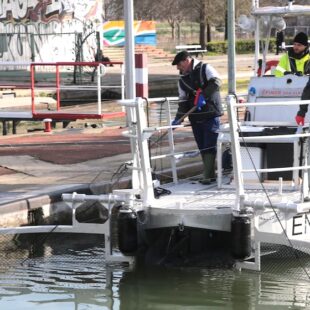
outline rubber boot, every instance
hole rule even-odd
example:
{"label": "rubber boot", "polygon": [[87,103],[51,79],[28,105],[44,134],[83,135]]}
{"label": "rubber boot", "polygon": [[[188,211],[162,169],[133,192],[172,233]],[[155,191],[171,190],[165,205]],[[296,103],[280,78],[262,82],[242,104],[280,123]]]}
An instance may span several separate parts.
{"label": "rubber boot", "polygon": [[207,185],[215,181],[215,160],[216,154],[210,153],[204,153],[206,154],[202,154],[204,167],[203,175],[203,179],[199,182],[205,185]]}

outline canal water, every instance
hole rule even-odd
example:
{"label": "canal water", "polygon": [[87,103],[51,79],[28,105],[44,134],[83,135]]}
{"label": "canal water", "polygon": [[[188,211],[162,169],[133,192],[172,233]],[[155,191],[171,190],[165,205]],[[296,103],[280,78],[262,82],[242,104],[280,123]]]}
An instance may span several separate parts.
{"label": "canal water", "polygon": [[[103,236],[67,235],[50,234],[47,239],[34,236],[27,239],[16,238],[12,241],[10,236],[0,239],[0,310],[25,310],[29,309],[52,310],[58,309],[67,310],[111,309],[116,310],[213,310],[292,309],[310,309],[310,282],[308,276],[310,260],[304,257],[301,262],[294,257],[272,256],[263,260],[263,272],[256,272],[244,270],[239,271],[224,263],[219,253],[218,263],[214,263],[214,256],[210,265],[206,262],[183,266],[176,266],[172,264],[164,266],[138,266],[130,268],[123,265],[105,265]],[[150,111],[149,119],[163,120],[165,111],[163,105],[158,105]],[[300,263],[308,269],[300,268]],[[173,115],[177,107],[173,106]]]}
{"label": "canal water", "polygon": [[[34,239],[29,243],[19,240],[2,242],[0,276],[0,310],[13,309],[32,309],[49,310],[60,309],[71,310],[106,309],[141,310],[150,309],[154,310],[223,309],[249,310],[254,309],[310,309],[310,283],[302,272],[297,263],[292,260],[283,265],[283,260],[278,258],[263,262],[272,266],[278,266],[271,272],[262,272],[240,271],[224,265],[198,267],[194,265],[185,267],[161,266],[137,266],[131,269],[127,266],[117,265],[106,267],[104,260],[104,248],[101,236],[63,235],[50,235],[43,243],[38,239]],[[24,245],[16,247],[18,243]]]}

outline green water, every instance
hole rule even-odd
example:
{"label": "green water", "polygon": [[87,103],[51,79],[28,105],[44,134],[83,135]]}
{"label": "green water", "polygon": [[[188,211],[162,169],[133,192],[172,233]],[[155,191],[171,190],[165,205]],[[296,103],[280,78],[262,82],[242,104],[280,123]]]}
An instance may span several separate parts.
{"label": "green water", "polygon": [[61,237],[45,242],[44,246],[39,246],[34,249],[20,249],[8,252],[9,248],[1,251],[0,286],[0,310],[13,309],[70,309],[74,310],[99,309],[143,310],[147,309],[170,310],[180,309],[184,310],[217,309],[310,309],[310,283],[301,277],[303,270],[291,268],[288,274],[287,267],[275,269],[273,273],[243,271],[217,266],[217,268],[179,267],[138,267],[131,269],[125,266],[118,265],[107,267],[104,262],[104,250],[101,239],[84,238],[84,241],[78,236],[72,238],[70,243]]}

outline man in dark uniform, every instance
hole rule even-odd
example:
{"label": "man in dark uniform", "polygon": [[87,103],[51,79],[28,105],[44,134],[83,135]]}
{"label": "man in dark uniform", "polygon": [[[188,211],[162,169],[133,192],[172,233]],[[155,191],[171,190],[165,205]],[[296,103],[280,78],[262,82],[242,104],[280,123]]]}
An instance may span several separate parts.
{"label": "man in dark uniform", "polygon": [[196,108],[189,116],[194,136],[202,157],[204,166],[203,178],[200,182],[203,184],[209,184],[215,180],[215,168],[216,146],[220,121],[219,117],[223,114],[221,104],[220,91],[221,81],[218,73],[211,65],[200,62],[196,59],[192,58],[187,51],[181,51],[174,58],[172,65],[176,65],[181,75],[178,85],[179,98],[180,100],[178,110],[175,119],[171,124],[176,125],[180,123],[181,118],[197,104]]}
{"label": "man in dark uniform", "polygon": [[[303,126],[305,122],[305,118],[306,114],[308,111],[308,104],[301,104],[299,107],[299,111],[298,111],[296,116],[295,117],[296,122],[298,126]],[[309,79],[302,93],[301,100],[310,100],[310,76]],[[308,159],[308,164],[309,166],[310,159],[310,155],[309,151],[310,147],[309,143],[310,143],[309,138],[307,142],[308,143],[308,147],[306,149],[305,153],[308,154],[307,161]],[[308,184],[310,187],[310,172],[308,169]],[[306,196],[304,199],[304,201],[310,201],[310,197]]]}
{"label": "man in dark uniform", "polygon": [[[295,118],[297,124],[300,125],[304,125],[305,120],[305,116],[308,111],[308,106],[307,104],[303,104],[299,106],[299,110]],[[309,79],[302,93],[301,100],[310,100],[310,76]]]}

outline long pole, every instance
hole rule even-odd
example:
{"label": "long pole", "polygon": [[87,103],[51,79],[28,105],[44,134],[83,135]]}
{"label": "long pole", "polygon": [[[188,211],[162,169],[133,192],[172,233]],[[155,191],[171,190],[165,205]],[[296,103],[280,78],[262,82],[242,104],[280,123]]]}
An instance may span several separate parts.
{"label": "long pole", "polygon": [[126,84],[125,99],[135,99],[136,95],[135,86],[136,82],[135,75],[135,69],[134,46],[134,29],[133,6],[133,0],[124,0],[124,7],[125,29],[125,78]]}
{"label": "long pole", "polygon": [[[187,117],[197,109],[197,106],[196,105],[193,107],[187,112],[178,120],[178,124],[181,124],[183,120]],[[158,139],[151,144],[152,147],[154,144],[158,144],[169,132],[169,130],[166,130]]]}
{"label": "long pole", "polygon": [[[136,96],[135,83],[136,85],[135,70],[134,43],[134,25],[133,0],[123,0],[124,9],[125,29],[125,99],[135,100]],[[140,159],[138,158],[136,150],[136,144],[137,142],[134,137],[130,138],[131,151],[133,158],[133,166],[137,167]],[[137,116],[134,112],[134,109],[126,108],[126,126],[137,122]],[[132,171],[132,187],[136,189],[140,189],[140,181],[139,174],[138,170],[134,169]]]}
{"label": "long pole", "polygon": [[228,93],[231,94],[235,94],[236,92],[236,79],[235,74],[236,70],[235,59],[235,0],[227,0],[227,5],[228,33]]}

